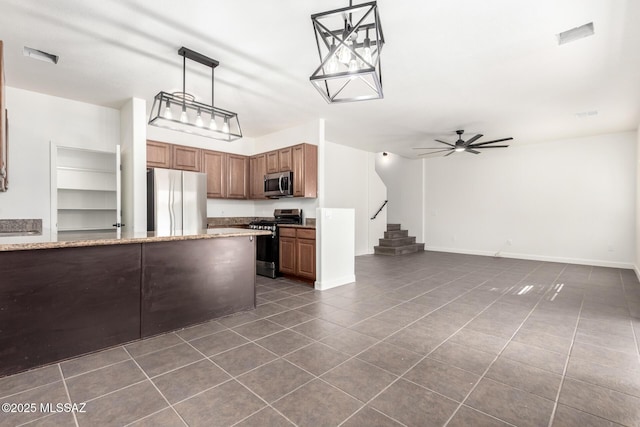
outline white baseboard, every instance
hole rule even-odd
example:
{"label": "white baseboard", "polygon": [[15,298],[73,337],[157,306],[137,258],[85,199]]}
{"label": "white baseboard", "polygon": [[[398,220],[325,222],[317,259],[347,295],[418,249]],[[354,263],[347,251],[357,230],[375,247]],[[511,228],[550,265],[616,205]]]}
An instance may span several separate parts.
{"label": "white baseboard", "polygon": [[[584,265],[607,267],[627,269],[635,269],[636,273],[640,277],[640,271],[632,263],[628,263],[612,261],[576,258],[559,257],[531,254],[515,253],[501,252],[499,257],[505,258],[529,260],[562,263]],[[489,256],[494,257],[496,252],[477,250],[452,248],[425,246],[425,250],[440,252],[446,252],[472,255]]]}
{"label": "white baseboard", "polygon": [[316,281],[314,286],[316,290],[326,290],[343,285],[350,283],[356,282],[355,274],[352,275],[350,275],[330,280],[326,280],[321,282],[320,281]]}

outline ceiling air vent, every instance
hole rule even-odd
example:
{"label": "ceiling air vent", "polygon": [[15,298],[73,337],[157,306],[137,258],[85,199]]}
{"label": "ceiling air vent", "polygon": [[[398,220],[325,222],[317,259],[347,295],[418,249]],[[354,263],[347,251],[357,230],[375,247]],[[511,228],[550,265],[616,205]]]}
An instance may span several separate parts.
{"label": "ceiling air vent", "polygon": [[594,35],[594,28],[593,22],[589,23],[557,34],[558,44],[561,45],[568,43],[590,36]]}
{"label": "ceiling air vent", "polygon": [[59,57],[55,55],[39,50],[24,46],[23,51],[23,55],[27,57],[54,64],[57,64]]}

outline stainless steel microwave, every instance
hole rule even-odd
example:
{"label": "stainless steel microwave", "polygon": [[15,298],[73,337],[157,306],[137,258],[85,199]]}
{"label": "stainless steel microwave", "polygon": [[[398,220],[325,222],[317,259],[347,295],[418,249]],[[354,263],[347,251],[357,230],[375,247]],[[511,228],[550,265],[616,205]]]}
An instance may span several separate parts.
{"label": "stainless steel microwave", "polygon": [[293,197],[293,172],[288,171],[278,173],[266,174],[264,180],[264,195],[270,198]]}

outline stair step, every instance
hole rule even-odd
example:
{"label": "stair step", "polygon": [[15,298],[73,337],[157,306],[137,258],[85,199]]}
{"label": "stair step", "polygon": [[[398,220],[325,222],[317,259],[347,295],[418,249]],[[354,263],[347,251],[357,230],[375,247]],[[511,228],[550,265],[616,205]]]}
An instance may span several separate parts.
{"label": "stair step", "polygon": [[416,237],[408,236],[410,237],[405,237],[389,239],[379,239],[379,246],[388,247],[394,247],[410,245],[416,243]]}
{"label": "stair step", "polygon": [[408,237],[408,230],[397,230],[395,231],[388,231],[384,232],[384,238],[387,239],[392,239],[399,238]]}
{"label": "stair step", "polygon": [[387,224],[387,231],[396,231],[401,230],[401,224]]}
{"label": "stair step", "polygon": [[417,243],[409,245],[395,247],[377,246],[374,247],[374,253],[378,255],[397,256],[402,255],[419,252],[424,250],[424,243]]}

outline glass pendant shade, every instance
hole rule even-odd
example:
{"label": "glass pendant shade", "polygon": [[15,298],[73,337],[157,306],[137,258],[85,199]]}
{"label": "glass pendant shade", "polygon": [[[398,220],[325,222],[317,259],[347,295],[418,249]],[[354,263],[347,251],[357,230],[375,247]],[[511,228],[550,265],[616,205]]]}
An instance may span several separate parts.
{"label": "glass pendant shade", "polygon": [[172,118],[172,114],[169,103],[167,102],[163,113],[163,117],[169,120],[173,119]]}
{"label": "glass pendant shade", "polygon": [[195,123],[195,125],[199,127],[203,127],[204,124],[201,116],[201,112],[199,109],[197,115]]}
{"label": "glass pendant shade", "polygon": [[[171,93],[161,91],[155,96],[149,119],[149,125],[157,126],[210,138],[231,141],[243,137],[237,113],[214,107],[213,102],[213,70],[219,65],[218,61],[212,59],[186,48],[182,47],[178,52],[183,58],[183,91]],[[196,101],[195,96],[185,93],[185,84],[186,58],[210,67],[212,71],[212,82],[211,105]],[[216,121],[216,117],[224,119],[223,129],[219,130]],[[207,117],[212,117],[206,127],[202,117],[203,113]]]}
{"label": "glass pendant shade", "polygon": [[[310,81],[328,103],[349,102],[383,98],[380,55],[384,44],[384,37],[378,13],[377,3],[374,1],[316,14],[311,16],[314,29],[320,64],[310,77]],[[366,35],[366,39],[358,41],[358,33]]]}

